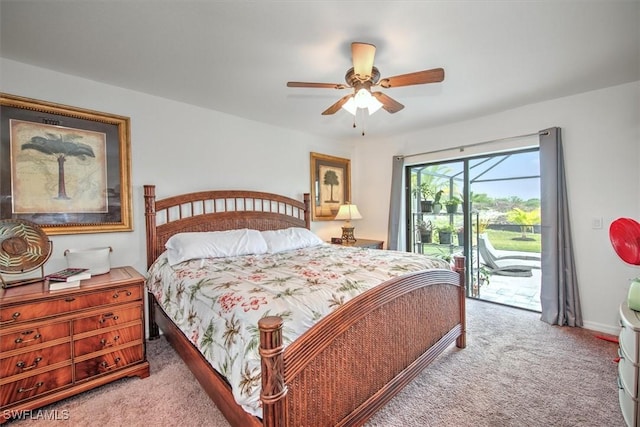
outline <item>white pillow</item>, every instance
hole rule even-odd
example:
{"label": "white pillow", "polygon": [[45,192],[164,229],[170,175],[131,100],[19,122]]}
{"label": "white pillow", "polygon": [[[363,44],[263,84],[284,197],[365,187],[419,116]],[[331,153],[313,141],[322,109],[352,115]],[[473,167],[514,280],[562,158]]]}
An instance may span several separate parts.
{"label": "white pillow", "polygon": [[263,254],[267,252],[267,244],[259,231],[247,229],[240,229],[236,230],[207,232],[192,232],[180,233],[173,236],[168,240],[165,246],[168,250],[167,254],[169,263],[171,266],[190,259],[213,258],[236,256],[254,254]]}
{"label": "white pillow", "polygon": [[262,235],[267,245],[269,253],[276,253],[284,251],[320,245],[324,243],[319,237],[306,228],[292,227],[285,229],[261,231]]}

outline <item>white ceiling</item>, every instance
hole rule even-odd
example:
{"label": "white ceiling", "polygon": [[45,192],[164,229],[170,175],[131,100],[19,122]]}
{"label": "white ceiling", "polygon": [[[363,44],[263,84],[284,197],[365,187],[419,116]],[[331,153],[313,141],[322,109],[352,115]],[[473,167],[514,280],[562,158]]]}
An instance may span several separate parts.
{"label": "white ceiling", "polygon": [[342,110],[330,117],[320,114],[349,90],[286,88],[286,81],[343,83],[346,70],[351,67],[350,43],[357,40],[377,45],[375,64],[383,77],[439,67],[445,68],[445,80],[441,83],[380,90],[405,105],[405,109],[393,115],[381,110],[363,122],[368,135],[382,137],[475,117],[553,98],[640,80],[640,1],[601,0],[479,1],[322,1],[60,0],[0,0],[0,55],[5,58],[243,117],[248,119],[337,139],[359,135],[353,128],[353,116]]}

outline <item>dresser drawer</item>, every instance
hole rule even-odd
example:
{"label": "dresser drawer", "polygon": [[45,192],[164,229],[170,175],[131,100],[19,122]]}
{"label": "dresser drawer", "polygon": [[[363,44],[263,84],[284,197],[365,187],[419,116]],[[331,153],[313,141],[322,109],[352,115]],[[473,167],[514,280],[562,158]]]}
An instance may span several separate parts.
{"label": "dresser drawer", "polygon": [[75,335],[86,332],[98,330],[139,320],[143,321],[143,307],[141,303],[127,308],[121,307],[115,307],[111,310],[105,311],[99,314],[78,319],[73,321],[73,330]]}
{"label": "dresser drawer", "polygon": [[24,329],[16,330],[0,335],[0,352],[4,353],[11,350],[22,349],[28,349],[37,345],[43,344],[65,337],[70,337],[70,322],[61,322],[53,324],[34,327],[25,326]]}
{"label": "dresser drawer", "polygon": [[21,322],[49,317],[69,313],[88,308],[93,308],[105,305],[120,303],[124,303],[141,299],[141,286],[137,285],[124,285],[120,287],[98,292],[83,294],[77,294],[69,293],[59,298],[55,298],[42,302],[20,304],[4,307],[0,313],[0,325],[7,326]]}
{"label": "dresser drawer", "polygon": [[619,388],[618,392],[619,394],[619,402],[622,414],[624,419],[627,426],[632,427],[640,427],[640,420],[638,417],[638,401],[627,393],[625,391],[623,388]]}
{"label": "dresser drawer", "polygon": [[40,349],[1,359],[0,362],[0,378],[4,378],[56,364],[65,361],[71,361],[71,355],[70,342],[49,347],[45,347]]}
{"label": "dresser drawer", "polygon": [[98,375],[104,374],[115,371],[129,365],[143,360],[144,353],[142,344],[125,348],[80,362],[75,364],[75,373],[76,381],[80,381],[94,377]]}
{"label": "dresser drawer", "polygon": [[621,385],[631,397],[638,398],[638,385],[640,369],[639,365],[632,362],[628,357],[623,348],[618,348],[618,354],[620,358],[618,365],[618,374]]}
{"label": "dresser drawer", "polygon": [[13,382],[1,385],[0,388],[0,403],[2,407],[17,402],[43,394],[71,384],[72,380],[72,370],[71,365],[45,372]]}
{"label": "dresser drawer", "polygon": [[640,320],[639,313],[628,308],[627,304],[622,304],[620,307],[620,324],[621,328],[619,336],[619,344],[631,363],[640,364]]}
{"label": "dresser drawer", "polygon": [[142,327],[141,323],[137,325],[109,331],[78,340],[74,342],[74,354],[76,357],[102,350],[113,348],[130,343],[137,340],[141,341],[143,336]]}

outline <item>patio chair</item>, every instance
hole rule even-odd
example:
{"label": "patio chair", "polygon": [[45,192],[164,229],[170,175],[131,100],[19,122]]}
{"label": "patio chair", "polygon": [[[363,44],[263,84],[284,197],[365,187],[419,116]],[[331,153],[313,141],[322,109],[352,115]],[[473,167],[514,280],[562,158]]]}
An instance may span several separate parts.
{"label": "patio chair", "polygon": [[532,261],[536,261],[540,262],[541,258],[540,254],[536,254],[529,252],[508,251],[500,250],[495,249],[486,233],[479,234],[480,244],[484,245],[493,258],[497,260],[514,259]]}
{"label": "patio chair", "polygon": [[508,254],[509,251],[502,251],[498,252],[491,244],[486,234],[480,234],[478,240],[478,250],[483,264],[494,274],[519,277],[532,277],[532,268],[541,269],[541,257],[533,255],[527,255],[516,252],[512,254]]}

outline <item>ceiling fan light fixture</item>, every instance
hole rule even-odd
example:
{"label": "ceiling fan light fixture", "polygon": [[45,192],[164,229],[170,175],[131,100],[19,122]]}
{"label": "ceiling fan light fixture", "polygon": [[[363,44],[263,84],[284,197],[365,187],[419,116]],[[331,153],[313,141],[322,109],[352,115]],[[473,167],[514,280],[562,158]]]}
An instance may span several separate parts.
{"label": "ceiling fan light fixture", "polygon": [[357,90],[354,96],[355,100],[355,103],[358,108],[368,108],[370,101],[372,97],[371,93],[365,88],[359,88],[361,89]]}
{"label": "ceiling fan light fixture", "polygon": [[383,105],[380,101],[371,95],[371,92],[365,88],[361,88],[345,103],[340,107],[347,111],[351,114],[355,116],[357,112],[357,109],[367,109],[370,116],[380,109]]}

